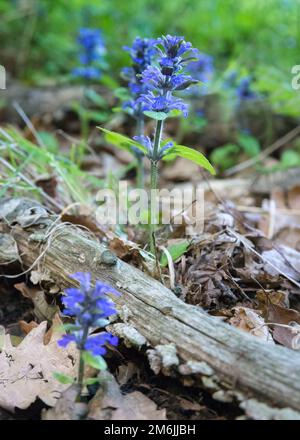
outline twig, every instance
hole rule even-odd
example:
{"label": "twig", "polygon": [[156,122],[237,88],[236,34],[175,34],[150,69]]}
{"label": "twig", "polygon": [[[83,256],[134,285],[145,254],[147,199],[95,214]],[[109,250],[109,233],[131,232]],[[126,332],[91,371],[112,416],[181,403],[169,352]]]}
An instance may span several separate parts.
{"label": "twig", "polygon": [[171,255],[167,248],[164,246],[160,246],[160,248],[164,253],[166,256],[168,264],[170,279],[170,287],[173,291],[175,287],[175,276],[174,263]]}
{"label": "twig", "polygon": [[36,139],[40,147],[45,148],[47,148],[46,147],[43,141],[36,130],[34,126],[21,107],[18,102],[14,102],[13,105],[13,106],[26,125],[27,125],[29,129]]}
{"label": "twig", "polygon": [[[251,206],[237,205],[236,208],[238,211],[251,213],[264,214],[268,214],[269,210],[265,208],[261,207]],[[300,209],[277,208],[276,208],[276,213],[291,216],[300,216]]]}
{"label": "twig", "polygon": [[299,125],[281,138],[277,140],[271,145],[264,150],[257,156],[239,164],[225,171],[225,176],[230,176],[238,172],[246,169],[254,165],[258,162],[264,159],[298,135],[300,134],[300,125]]}

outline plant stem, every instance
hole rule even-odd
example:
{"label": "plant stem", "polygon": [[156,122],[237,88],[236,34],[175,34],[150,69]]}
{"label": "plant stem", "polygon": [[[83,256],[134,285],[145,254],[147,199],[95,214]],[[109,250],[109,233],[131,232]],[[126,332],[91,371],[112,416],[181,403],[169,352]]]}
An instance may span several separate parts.
{"label": "plant stem", "polygon": [[[157,166],[158,160],[158,153],[160,146],[161,139],[163,127],[163,121],[158,119],[155,133],[154,140],[153,153],[151,161],[151,185],[150,189],[152,194],[152,190],[157,190],[158,170]],[[157,264],[157,259],[155,241],[155,234],[156,212],[155,215],[153,224],[152,222],[152,214],[153,208],[151,201],[152,197],[150,197],[150,216],[149,233],[150,251],[154,254],[156,259]]]}
{"label": "plant stem", "polygon": [[86,327],[84,330],[81,342],[80,358],[79,362],[78,375],[78,386],[79,390],[78,391],[78,395],[77,400],[80,401],[81,399],[81,395],[83,386],[84,370],[84,365],[85,367],[83,356],[83,352],[84,348],[88,335],[89,327]]}
{"label": "plant stem", "polygon": [[[136,170],[137,174],[137,187],[140,189],[144,188],[144,171],[143,158],[143,154],[139,153],[138,152],[136,156],[137,158],[137,166]],[[137,123],[136,132],[137,136],[140,136],[144,134],[144,118],[142,114],[141,113],[137,119]]]}

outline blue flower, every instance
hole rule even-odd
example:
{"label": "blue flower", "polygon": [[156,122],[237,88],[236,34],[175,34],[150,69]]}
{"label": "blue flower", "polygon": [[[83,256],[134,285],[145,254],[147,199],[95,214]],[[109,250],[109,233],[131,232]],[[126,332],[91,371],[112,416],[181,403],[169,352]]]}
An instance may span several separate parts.
{"label": "blue flower", "polygon": [[84,79],[91,80],[96,79],[100,77],[101,73],[100,69],[90,66],[92,67],[78,67],[73,69],[72,71],[72,75],[75,77],[86,78]]}
{"label": "blue flower", "polygon": [[58,345],[65,348],[66,347],[72,342],[77,342],[77,339],[75,334],[65,334],[67,335],[63,335],[61,339],[58,341]]}
{"label": "blue flower", "polygon": [[237,93],[238,98],[242,101],[242,100],[246,101],[253,100],[258,98],[258,94],[254,91],[251,88],[251,83],[252,81],[250,77],[245,77],[240,80],[240,81],[236,91]]}
{"label": "blue flower", "polygon": [[151,64],[153,57],[156,53],[155,40],[151,39],[136,37],[131,47],[125,46],[123,48],[124,50],[129,52],[134,65],[134,69],[136,73],[141,73],[147,66]]}
{"label": "blue flower", "polygon": [[92,354],[96,356],[98,355],[102,355],[106,354],[106,348],[104,347],[106,343],[108,343],[114,346],[118,345],[118,338],[109,333],[105,332],[104,332],[93,335],[91,335],[87,340],[84,346],[84,349],[91,352]]}
{"label": "blue flower", "polygon": [[136,102],[139,97],[147,91],[147,85],[144,84],[141,77],[142,72],[152,63],[154,55],[156,54],[155,40],[151,39],[137,37],[134,41],[132,47],[125,46],[124,50],[128,51],[132,60],[132,67],[126,67],[122,69],[123,76],[128,82],[128,87],[131,93],[131,99],[123,103],[123,108],[128,111],[137,118],[141,117],[144,110],[141,104]]}
{"label": "blue flower", "polygon": [[188,114],[188,107],[186,103],[180,98],[175,97],[170,93],[166,95],[156,95],[151,91],[143,95],[137,100],[143,105],[144,111],[148,111],[168,113],[174,110],[178,110],[182,112],[185,118]]}
{"label": "blue flower", "polygon": [[182,111],[186,118],[189,109],[183,100],[174,96],[173,92],[185,90],[198,82],[198,79],[184,71],[187,66],[198,57],[199,52],[192,47],[191,43],[185,41],[183,37],[173,36],[168,35],[156,40],[155,44],[157,48],[158,55],[157,64],[148,66],[140,75],[141,81],[145,88],[144,92],[137,96],[136,102],[130,105],[140,105],[143,112],[147,111],[168,113],[174,110]]}
{"label": "blue flower", "polygon": [[199,56],[199,52],[198,49],[193,48],[191,43],[184,40],[184,37],[166,35],[161,38],[157,39],[157,46],[160,54],[160,58],[158,60],[162,70],[162,73],[166,75],[171,75],[181,70],[185,64],[187,64],[193,60],[197,60]]}
{"label": "blue flower", "polygon": [[174,91],[179,90],[183,90],[187,88],[191,85],[197,83],[198,81],[193,79],[190,75],[181,74],[173,75],[169,76],[162,73],[161,69],[156,66],[150,66],[142,73],[141,78],[142,83],[146,85],[148,90]]}
{"label": "blue flower", "polygon": [[77,77],[81,77],[90,80],[98,78],[101,76],[101,71],[99,67],[99,63],[101,63],[104,55],[106,51],[103,38],[101,33],[99,29],[81,28],[77,40],[77,41],[80,46],[79,61],[81,65],[72,71],[73,76]]}
{"label": "blue flower", "polygon": [[108,323],[107,318],[112,315],[116,314],[116,310],[113,302],[106,294],[120,295],[115,289],[108,285],[97,280],[93,288],[91,282],[91,275],[87,273],[78,272],[70,276],[74,279],[79,282],[79,288],[70,288],[65,290],[66,296],[62,297],[62,302],[65,307],[64,314],[75,317],[75,330],[70,334],[64,335],[58,343],[65,348],[70,342],[75,342],[79,350],[88,350],[95,354],[106,353],[103,345],[107,342],[113,344],[117,344],[117,339],[108,333],[102,333],[96,336],[87,336],[91,327],[102,327]]}

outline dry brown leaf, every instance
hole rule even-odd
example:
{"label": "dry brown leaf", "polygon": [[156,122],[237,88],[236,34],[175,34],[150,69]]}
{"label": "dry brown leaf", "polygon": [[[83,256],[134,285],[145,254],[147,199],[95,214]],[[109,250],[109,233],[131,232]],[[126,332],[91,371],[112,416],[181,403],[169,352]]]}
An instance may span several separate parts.
{"label": "dry brown leaf", "polygon": [[50,197],[55,198],[57,194],[57,186],[58,182],[56,176],[54,175],[43,175],[38,177],[35,181],[35,183],[38,187],[42,188],[44,192],[48,194]]}
{"label": "dry brown leaf", "polygon": [[268,319],[268,311],[269,309],[272,305],[276,305],[287,308],[289,305],[288,294],[284,292],[277,290],[279,291],[269,290],[258,290],[256,293],[256,300],[257,298],[259,304],[258,308],[262,311],[262,314],[265,319]]}
{"label": "dry brown leaf", "polygon": [[282,327],[284,326],[274,326],[273,337],[278,343],[285,346],[295,350],[299,350],[300,348],[300,325],[294,323],[293,325]]}
{"label": "dry brown leaf", "polygon": [[300,347],[299,343],[300,327],[300,313],[295,310],[287,308],[287,300],[284,292],[260,291],[256,294],[263,311],[266,321],[271,324],[275,324],[273,331],[273,338],[276,342],[293,349],[299,349]]}
{"label": "dry brown leaf", "polygon": [[166,409],[158,410],[156,404],[140,392],[135,391],[135,392],[125,395],[122,394],[116,381],[110,373],[106,372],[101,372],[101,386],[89,404],[89,409],[88,418],[95,420],[166,420]]}
{"label": "dry brown leaf", "polygon": [[25,297],[31,299],[34,305],[34,309],[33,312],[34,314],[40,322],[46,319],[51,322],[54,316],[59,310],[58,306],[48,304],[46,300],[44,291],[39,288],[35,287],[29,287],[24,283],[18,283],[13,286]]}
{"label": "dry brown leaf", "polygon": [[139,376],[140,372],[140,371],[136,364],[130,361],[128,363],[120,365],[116,377],[118,382],[120,386],[127,384],[134,376]]}
{"label": "dry brown leaf", "polygon": [[37,323],[34,321],[32,321],[28,323],[26,321],[22,320],[20,322],[19,320],[19,325],[22,332],[26,335],[35,328],[38,327],[38,323]]}
{"label": "dry brown leaf", "polygon": [[126,260],[126,261],[130,260],[134,260],[138,263],[139,262],[143,259],[140,253],[140,250],[137,244],[131,241],[122,239],[118,237],[114,237],[114,238],[110,240],[109,246],[110,250],[120,258]]}
{"label": "dry brown leaf", "polygon": [[87,229],[96,234],[99,234],[102,238],[106,235],[105,231],[101,229],[99,225],[91,218],[92,217],[87,215],[73,214],[68,214],[66,213],[62,215],[61,219],[64,223],[65,222],[71,223],[77,226],[82,226]]}
{"label": "dry brown leaf", "polygon": [[45,346],[44,341],[46,332],[47,322],[45,321],[30,332],[17,347],[12,347],[10,335],[3,335],[1,344],[2,350],[0,354],[0,407],[10,411],[14,411],[14,408],[27,409],[38,397],[49,406],[54,406],[63,391],[65,391],[70,385],[61,384],[53,377],[53,373],[58,372],[67,375],[75,377],[77,373],[78,355],[78,351],[73,343],[65,349],[58,346],[57,341],[62,335],[62,331],[53,332],[50,342]]}
{"label": "dry brown leaf", "polygon": [[285,308],[275,304],[273,304],[269,306],[268,311],[267,318],[269,322],[271,322],[288,325],[292,322],[296,322],[296,323],[300,324],[300,314],[298,311],[291,309]]}
{"label": "dry brown leaf", "polygon": [[295,349],[300,349],[299,342],[300,326],[299,328],[300,320],[300,313],[296,310],[284,308],[277,305],[271,305],[268,309],[268,321],[275,324],[283,324],[281,325],[275,325],[273,332],[273,338],[279,343],[290,348]]}
{"label": "dry brown leaf", "polygon": [[300,209],[300,186],[295,186],[289,190],[287,195],[288,205],[291,209]]}
{"label": "dry brown leaf", "polygon": [[234,326],[255,336],[265,341],[270,343],[274,343],[272,337],[268,328],[265,324],[265,322],[261,316],[254,310],[244,307],[233,307],[234,316],[227,321]]}

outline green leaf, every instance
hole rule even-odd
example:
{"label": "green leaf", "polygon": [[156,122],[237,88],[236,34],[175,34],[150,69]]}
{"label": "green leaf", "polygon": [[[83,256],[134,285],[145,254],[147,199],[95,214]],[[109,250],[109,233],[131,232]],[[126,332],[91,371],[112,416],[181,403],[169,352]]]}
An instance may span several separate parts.
{"label": "green leaf", "polygon": [[[174,261],[175,261],[186,252],[189,246],[190,242],[186,240],[183,241],[179,243],[172,244],[169,246],[167,248],[173,260]],[[162,254],[160,261],[160,265],[163,267],[167,266],[168,262],[167,258],[165,254]]]}
{"label": "green leaf", "polygon": [[83,385],[92,385],[100,382],[100,378],[96,377],[97,378],[89,378],[85,379],[83,383],[85,384]]}
{"label": "green leaf", "polygon": [[94,368],[101,370],[105,370],[107,367],[107,365],[105,361],[102,356],[96,356],[92,355],[89,351],[83,351],[82,356],[85,363],[93,367]]}
{"label": "green leaf", "polygon": [[79,330],[81,327],[74,324],[68,323],[65,324],[63,324],[57,327],[54,328],[58,330],[58,331],[62,329],[63,329],[67,332],[71,332]]}
{"label": "green leaf", "polygon": [[300,156],[297,152],[290,149],[287,149],[281,156],[281,158],[280,163],[285,167],[283,168],[296,167],[300,165]]}
{"label": "green leaf", "polygon": [[43,143],[49,149],[47,150],[53,153],[57,153],[59,149],[59,144],[56,138],[52,133],[44,131],[38,131],[39,138],[41,139]]}
{"label": "green leaf", "polygon": [[258,155],[260,152],[260,146],[256,138],[252,136],[242,133],[238,136],[238,142],[239,144],[242,148],[250,157],[254,157]]}
{"label": "green leaf", "polygon": [[168,117],[178,117],[183,115],[181,114],[183,114],[181,110],[174,109],[172,110],[168,113]]}
{"label": "green leaf", "polygon": [[114,91],[114,96],[122,101],[128,100],[130,97],[129,93],[127,88],[123,87],[120,87],[115,90]]}
{"label": "green leaf", "polygon": [[182,112],[183,111],[174,109],[167,113],[163,112],[147,111],[142,112],[147,116],[153,119],[158,120],[165,120],[166,118],[173,117],[178,117],[182,115]]}
{"label": "green leaf", "polygon": [[205,156],[201,153],[196,150],[193,149],[185,146],[179,145],[175,145],[175,146],[169,149],[164,157],[168,157],[170,155],[174,156],[174,154],[181,157],[185,158],[194,162],[205,169],[209,171],[211,174],[215,175],[216,173],[213,167]]}
{"label": "green leaf", "polygon": [[93,89],[89,89],[85,91],[85,96],[91,101],[99,107],[102,108],[108,108],[106,100],[94,90]]}
{"label": "green leaf", "polygon": [[153,119],[158,120],[165,120],[169,115],[169,113],[162,112],[148,111],[144,111],[143,113],[147,116]]}
{"label": "green leaf", "polygon": [[136,147],[145,153],[147,152],[147,151],[146,147],[145,147],[139,143],[125,136],[115,132],[107,130],[101,127],[96,127],[98,128],[105,133],[105,138],[107,142],[112,144],[116,146],[121,149],[124,149],[132,153],[132,146]]}
{"label": "green leaf", "polygon": [[107,121],[109,117],[109,115],[107,112],[103,111],[99,111],[87,110],[85,113],[85,117],[89,120],[91,120],[99,123]]}
{"label": "green leaf", "polygon": [[60,373],[56,372],[54,372],[53,375],[53,377],[61,383],[64,384],[72,384],[74,381],[75,380],[74,377]]}
{"label": "green leaf", "polygon": [[210,158],[215,165],[222,171],[227,169],[233,166],[237,163],[238,159],[238,156],[241,150],[241,149],[238,145],[234,144],[226,144],[222,146],[214,149],[210,156]]}

